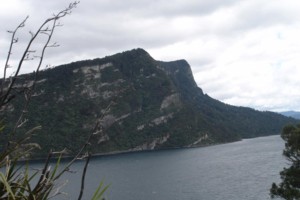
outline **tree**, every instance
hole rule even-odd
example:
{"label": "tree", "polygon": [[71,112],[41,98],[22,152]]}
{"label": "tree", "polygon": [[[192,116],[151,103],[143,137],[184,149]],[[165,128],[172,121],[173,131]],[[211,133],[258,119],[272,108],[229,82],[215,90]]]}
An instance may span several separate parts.
{"label": "tree", "polygon": [[290,125],[284,127],[281,136],[285,143],[285,148],[283,154],[287,159],[290,163],[290,168],[284,168],[280,173],[280,175],[282,182],[277,185],[276,183],[273,183],[270,192],[272,198],[279,197],[289,200],[296,200],[300,199],[300,124],[296,126]]}
{"label": "tree", "polygon": [[[38,126],[34,127],[24,132],[23,125],[27,123],[28,107],[34,97],[34,90],[38,75],[42,65],[46,49],[53,47],[58,47],[57,43],[51,43],[52,36],[57,27],[62,26],[59,22],[60,19],[70,14],[79,2],[73,2],[66,8],[44,21],[38,29],[34,32],[30,32],[31,37],[27,44],[15,69],[15,73],[7,77],[7,69],[10,68],[10,61],[13,48],[19,41],[15,34],[26,25],[27,17],[12,31],[7,31],[12,35],[9,49],[4,68],[4,73],[3,77],[0,81],[0,137],[6,139],[6,145],[0,147],[0,199],[45,200],[60,194],[60,186],[55,185],[57,181],[64,173],[68,171],[70,166],[78,159],[86,158],[86,163],[82,173],[81,188],[78,199],[81,199],[84,189],[84,185],[85,175],[90,156],[87,148],[93,135],[100,133],[102,131],[100,122],[96,123],[88,139],[78,151],[71,161],[61,168],[59,168],[61,158],[64,154],[65,150],[58,152],[50,152],[45,160],[43,169],[32,174],[29,171],[28,165],[19,167],[18,161],[27,159],[33,149],[36,149],[40,146],[37,144],[29,143],[29,140],[34,133],[43,127]],[[8,135],[4,135],[5,125],[4,119],[5,113],[10,112],[10,103],[16,98],[23,98],[22,110],[18,112],[18,120],[14,122],[14,127],[8,131]],[[25,62],[30,62],[34,60],[35,70],[33,80],[21,81],[19,77],[19,73]],[[102,196],[108,186],[104,186],[101,182],[92,199],[102,199]],[[46,37],[40,49],[34,49],[34,43],[41,42],[36,39],[42,36]],[[56,166],[51,169],[50,164],[50,159],[55,156],[57,160]],[[37,181],[33,181],[35,178]]]}

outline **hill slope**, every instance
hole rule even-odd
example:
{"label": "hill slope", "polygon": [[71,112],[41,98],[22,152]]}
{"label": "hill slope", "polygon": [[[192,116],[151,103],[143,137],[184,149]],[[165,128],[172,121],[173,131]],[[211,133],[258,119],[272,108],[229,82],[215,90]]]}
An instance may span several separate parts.
{"label": "hill slope", "polygon": [[[293,123],[297,121],[272,112],[259,112],[249,108],[230,106],[205,95],[195,82],[189,64],[184,60],[166,62],[156,61],[143,49],[132,50],[103,58],[76,62],[43,71],[40,73],[35,95],[32,100],[26,129],[36,125],[42,125],[43,129],[33,138],[33,142],[38,142],[42,147],[42,153],[47,153],[49,149],[60,150],[66,147],[75,152],[86,139],[95,123],[100,120],[104,130],[104,134],[94,136],[92,148],[93,152],[129,151],[165,148],[198,146],[212,144],[235,141],[244,138],[275,134],[279,133],[284,125],[288,123]],[[16,120],[15,113],[21,109],[21,102],[16,100],[5,119],[9,128],[10,122]],[[22,76],[20,84],[31,80],[32,74]],[[110,109],[105,109],[111,104]]]}
{"label": "hill slope", "polygon": [[280,114],[281,114],[288,117],[292,117],[296,119],[300,119],[300,112],[294,111],[286,111],[284,112],[280,112]]}

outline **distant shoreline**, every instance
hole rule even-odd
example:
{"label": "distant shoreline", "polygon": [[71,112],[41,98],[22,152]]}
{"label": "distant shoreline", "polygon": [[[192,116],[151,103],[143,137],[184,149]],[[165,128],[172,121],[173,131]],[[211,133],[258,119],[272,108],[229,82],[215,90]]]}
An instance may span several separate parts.
{"label": "distant shoreline", "polygon": [[[253,139],[258,138],[268,137],[277,136],[281,136],[278,134],[273,134],[275,135],[261,136],[250,138],[244,138],[239,140],[228,142],[211,144],[207,145],[194,146],[190,147],[186,146],[187,147],[176,147],[170,148],[156,149],[150,150],[152,149],[138,150],[128,150],[118,151],[114,151],[103,153],[96,153],[91,155],[91,158],[102,157],[119,155],[126,154],[134,153],[151,152],[163,151],[170,150],[186,149],[199,148],[214,146],[218,145],[227,144],[238,142],[245,140]],[[47,156],[46,154],[45,157],[20,160],[19,162],[42,162],[46,160]],[[69,156],[65,155],[67,156],[62,156],[61,160],[64,161],[71,160],[75,157],[73,156]],[[57,157],[53,157],[49,160],[54,161],[55,161],[59,158]],[[80,161],[80,159],[77,160]]]}

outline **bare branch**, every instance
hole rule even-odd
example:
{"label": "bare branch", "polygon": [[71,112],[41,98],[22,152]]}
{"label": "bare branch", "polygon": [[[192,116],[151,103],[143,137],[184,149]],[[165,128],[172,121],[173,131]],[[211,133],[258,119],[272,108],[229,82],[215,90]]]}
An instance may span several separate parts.
{"label": "bare branch", "polygon": [[51,153],[55,155],[59,154],[63,155],[64,154],[68,154],[69,152],[65,147],[62,151],[54,152]]}
{"label": "bare branch", "polygon": [[[12,34],[10,45],[8,52],[8,53],[4,67],[4,73],[2,81],[1,91],[1,95],[3,94],[4,86],[6,78],[7,68],[8,64],[10,60],[10,57],[12,53],[13,44],[18,42],[18,38],[15,38],[16,33],[18,30],[19,29],[25,26],[25,23],[29,17],[28,15],[16,28],[14,31],[7,31],[7,32]],[[3,96],[4,98],[0,100],[3,102],[1,103],[4,103],[8,95],[7,94],[5,99],[5,95]],[[4,104],[0,104],[2,105]]]}
{"label": "bare branch", "polygon": [[83,199],[82,198],[83,193],[84,189],[85,181],[85,177],[88,165],[90,160],[91,154],[88,154],[88,155],[84,168],[82,175],[81,182],[81,188],[80,193],[78,199],[79,200]]}
{"label": "bare branch", "polygon": [[64,25],[59,22],[56,26],[56,27],[60,27]]}
{"label": "bare branch", "polygon": [[58,42],[54,42],[53,44],[46,46],[48,47],[52,47],[50,48],[55,47],[59,47],[60,45],[56,43]]}
{"label": "bare branch", "polygon": [[[83,152],[87,147],[90,143],[93,137],[95,132],[99,129],[101,129],[100,125],[101,127],[100,121],[97,121],[88,138],[85,143],[77,153],[71,161],[67,164],[65,166],[61,171],[54,179],[55,180],[56,180],[63,175],[64,172],[68,170],[71,165],[79,158],[80,158]],[[107,107],[101,117],[102,118],[104,117],[105,113],[105,112],[109,111],[110,108],[113,103],[112,101]]]}
{"label": "bare branch", "polygon": [[[12,51],[13,44],[17,43],[19,40],[15,35],[19,29],[25,26],[25,23],[28,18],[27,16],[14,31],[7,31],[12,34],[12,36],[9,50],[4,68],[4,77],[2,80],[2,85],[0,93],[0,106],[5,107],[15,95],[22,93],[25,99],[22,110],[19,116],[11,135],[16,134],[18,128],[22,127],[28,120],[26,117],[29,104],[33,96],[37,95],[39,94],[33,92],[37,83],[37,79],[44,57],[46,49],[50,47],[57,47],[60,45],[56,42],[51,44],[51,40],[55,30],[55,28],[62,25],[58,20],[71,13],[73,8],[75,8],[80,1],[69,4],[67,8],[54,15],[50,18],[46,19],[42,25],[34,32],[30,31],[29,33],[31,37],[21,56],[20,60],[16,67],[16,71],[9,77],[9,81],[6,81],[6,77],[7,69],[11,67],[9,64],[10,58]],[[81,199],[84,189],[84,182],[89,161],[91,155],[83,155],[84,152],[90,144],[94,133],[98,132],[102,132],[102,129],[100,121],[98,121],[89,136],[86,142],[69,163],[57,174],[55,172],[57,171],[50,168],[49,164],[51,157],[58,153],[60,154],[67,153],[66,149],[60,152],[50,152],[46,161],[40,177],[32,191],[28,181],[28,188],[23,188],[21,189],[31,191],[29,199],[41,199],[41,194],[45,194],[49,195],[54,186],[54,183],[64,172],[69,171],[69,167],[78,159],[82,159],[87,157],[87,159],[82,176],[82,182],[80,195],[79,199]],[[1,157],[10,155],[23,149],[25,153],[29,152],[32,148],[32,144],[23,146],[24,142],[29,140],[33,134],[31,133],[41,127],[37,127],[25,133],[24,138],[16,139],[17,141],[10,145],[8,144]],[[32,60],[37,58],[37,62],[35,66],[34,78],[31,82],[21,81],[23,85],[16,84],[19,80],[19,74],[24,61]],[[46,37],[46,42],[44,42],[41,48],[36,50],[31,50],[34,43],[36,43],[36,38],[42,34]],[[16,159],[18,159],[25,154],[20,153]],[[56,195],[60,193],[59,189],[53,194]],[[54,173],[50,174],[52,170]],[[38,51],[38,55],[35,55]],[[49,68],[49,65],[45,66]]]}
{"label": "bare branch", "polygon": [[47,158],[45,162],[44,169],[43,167],[42,173],[35,187],[32,192],[34,193],[35,192],[41,189],[42,186],[44,181],[45,181],[46,175],[47,177],[47,172],[49,168],[48,169],[50,161],[50,160],[53,154],[52,155],[52,151],[50,151]]}
{"label": "bare branch", "polygon": [[[32,92],[34,89],[38,74],[44,58],[45,52],[48,47],[55,47],[59,46],[55,43],[51,45],[49,45],[50,42],[54,32],[55,28],[57,25],[59,19],[67,15],[71,9],[73,9],[78,3],[79,2],[74,2],[66,9],[61,11],[53,17],[51,18],[46,19],[44,22],[38,29],[35,33],[31,32],[32,36],[28,43],[24,52],[20,60],[16,71],[11,79],[11,81],[9,84],[8,88],[5,92],[4,95],[2,91],[0,100],[1,105],[3,105],[7,104],[9,99],[9,95],[16,81],[24,61],[32,60],[35,58],[39,58],[39,61],[36,67],[33,83],[26,97],[26,101],[25,101],[23,110],[27,110],[27,108],[31,99],[33,93]],[[30,54],[36,52],[32,50],[30,50],[33,43],[39,34],[44,33],[45,33],[45,30],[49,32],[47,36],[48,37],[42,48],[41,53],[39,56],[34,55],[33,57],[30,57]],[[21,122],[23,118],[25,113],[22,112],[19,117],[17,125]],[[12,133],[11,132],[12,137],[16,132],[18,126],[16,125]],[[21,23],[20,26],[24,26],[24,23]],[[49,29],[50,24],[48,23],[52,23],[50,28]],[[3,83],[3,89],[4,87],[4,81]],[[11,53],[11,49],[9,52]]]}
{"label": "bare branch", "polygon": [[[70,6],[68,7],[52,17],[45,20],[44,22],[40,27],[32,36],[21,58],[17,67],[16,73],[15,73],[9,86],[8,89],[2,97],[1,100],[1,105],[3,105],[7,103],[7,99],[10,92],[14,84],[15,84],[16,78],[19,74],[19,73],[24,61],[29,59],[27,58],[29,57],[25,58],[30,48],[38,35],[42,32],[44,32],[43,30],[47,29],[51,30],[49,33],[48,38],[42,50],[39,63],[36,68],[36,72],[35,79],[35,81],[43,60],[46,48],[47,48],[54,32],[54,30],[57,25],[59,19],[71,13],[71,10],[76,7],[79,2],[74,2],[68,5]],[[25,21],[28,19],[26,18],[18,27],[22,27],[25,26]],[[52,22],[52,28],[48,29],[48,23]],[[0,93],[3,93],[4,83],[6,81],[3,81],[2,92]],[[12,38],[16,37],[15,36],[16,29],[14,33]],[[11,49],[9,50],[9,54],[10,56]],[[5,72],[4,74],[6,75],[6,69],[5,67]]]}
{"label": "bare branch", "polygon": [[17,127],[19,128],[23,126],[28,120],[29,119],[24,119],[26,120],[21,121],[20,125],[19,123]]}
{"label": "bare branch", "polygon": [[48,36],[50,36],[50,33],[49,33],[45,31],[42,31],[39,33],[44,34]]}
{"label": "bare branch", "polygon": [[32,39],[34,37],[34,33],[31,31],[29,31],[29,33],[31,36]]}

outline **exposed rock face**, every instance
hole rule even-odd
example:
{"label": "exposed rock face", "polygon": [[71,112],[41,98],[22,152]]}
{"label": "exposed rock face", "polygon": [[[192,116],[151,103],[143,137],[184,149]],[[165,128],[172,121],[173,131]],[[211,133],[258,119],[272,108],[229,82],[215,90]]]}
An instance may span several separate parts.
{"label": "exposed rock face", "polygon": [[101,136],[98,140],[98,144],[100,144],[100,143],[108,141],[110,139],[108,135],[104,134],[106,135]]}
{"label": "exposed rock face", "polygon": [[150,126],[157,126],[161,124],[166,123],[167,123],[169,118],[170,120],[173,116],[173,113],[170,113],[170,114],[162,116],[159,117],[152,120]]}
{"label": "exposed rock face", "polygon": [[169,139],[170,135],[171,134],[167,134],[167,135],[160,138],[154,138],[153,141],[149,141],[132,149],[131,150],[131,151],[135,151],[150,150],[154,150],[155,148],[156,147],[161,145],[165,143]]}
{"label": "exposed rock face", "polygon": [[200,144],[201,147],[201,144],[204,142],[202,141],[209,140],[209,138],[208,134],[202,134],[202,136],[191,144],[187,146],[190,147],[194,147]]}
{"label": "exposed rock face", "polygon": [[173,94],[170,94],[172,95],[166,97],[162,102],[161,106],[160,107],[161,110],[168,108],[172,106],[176,107],[180,107],[181,103],[180,99],[180,95],[177,93]]}
{"label": "exposed rock face", "polygon": [[[33,142],[38,142],[46,154],[50,149],[61,150],[66,146],[69,150],[77,151],[92,131],[96,122],[100,122],[104,132],[95,135],[91,149],[96,153],[118,151],[143,150],[206,145],[217,143],[235,141],[245,137],[252,137],[279,133],[282,127],[287,123],[296,121],[271,112],[259,112],[249,108],[236,107],[224,104],[205,95],[195,83],[190,66],[185,60],[169,62],[155,61],[148,53],[141,49],[136,49],[100,59],[81,61],[42,71],[37,82],[35,94],[33,98],[28,117],[29,121],[27,129],[36,125],[42,125],[42,131],[33,138]],[[17,117],[16,113],[22,109],[22,104],[18,101],[8,106],[6,120],[7,127],[11,126],[10,122],[15,121]],[[24,75],[17,85],[31,84],[32,75]]]}

